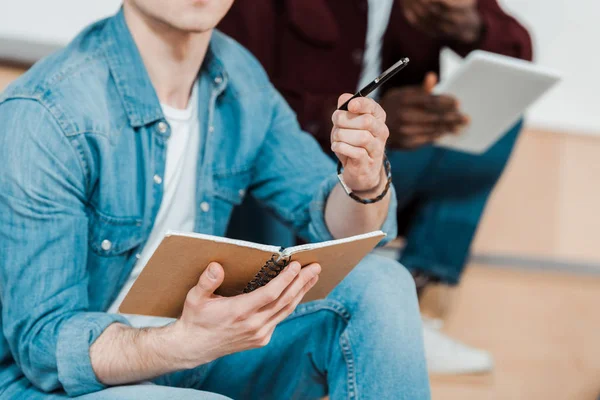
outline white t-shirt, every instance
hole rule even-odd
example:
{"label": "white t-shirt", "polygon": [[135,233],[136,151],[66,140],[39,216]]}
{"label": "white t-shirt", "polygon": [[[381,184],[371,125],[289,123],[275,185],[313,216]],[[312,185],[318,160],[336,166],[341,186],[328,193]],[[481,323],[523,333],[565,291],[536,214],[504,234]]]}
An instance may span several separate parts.
{"label": "white t-shirt", "polygon": [[[381,60],[381,53],[383,37],[387,28],[394,0],[368,0],[368,18],[367,33],[364,52],[362,69],[357,90],[365,86],[382,73]],[[378,89],[373,93],[372,97],[377,98]]]}
{"label": "white t-shirt", "polygon": [[[151,177],[155,184],[163,184],[163,198],[153,228],[136,264],[133,269],[126,283],[109,309],[109,313],[116,313],[121,303],[137,278],[160,243],[167,230],[193,231],[196,217],[196,186],[198,157],[200,150],[200,134],[198,112],[198,83],[195,83],[186,109],[176,109],[164,104],[160,105],[172,131],[167,143],[166,163],[164,177],[157,176]],[[173,320],[172,319],[142,316],[127,316],[132,326],[160,326]]]}

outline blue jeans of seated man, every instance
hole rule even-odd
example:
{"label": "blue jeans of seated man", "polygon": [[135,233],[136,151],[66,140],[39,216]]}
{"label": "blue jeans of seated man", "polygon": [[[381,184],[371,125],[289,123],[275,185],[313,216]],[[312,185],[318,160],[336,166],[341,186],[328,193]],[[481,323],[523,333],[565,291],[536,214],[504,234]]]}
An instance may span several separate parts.
{"label": "blue jeans of seated man", "polygon": [[[263,348],[230,355],[193,370],[183,371],[162,377],[154,382],[160,386],[138,385],[113,388],[79,397],[83,400],[127,399],[189,399],[214,400],[226,398],[239,399],[318,399],[328,394],[331,400],[351,399],[404,400],[430,399],[429,383],[424,357],[420,318],[414,283],[410,274],[395,261],[374,255],[368,255],[326,299],[300,305],[295,313],[278,326],[269,345]],[[42,394],[30,388],[6,394],[10,399],[47,400],[63,400],[67,396]]]}
{"label": "blue jeans of seated man", "polygon": [[426,146],[413,151],[389,151],[388,156],[392,165],[394,181],[398,200],[398,213],[399,235],[404,236],[406,243],[399,261],[411,271],[417,271],[439,279],[446,284],[457,284],[467,262],[471,243],[488,199],[502,173],[511,153],[523,123],[519,121],[494,145],[486,152],[480,155],[473,155],[433,146]]}
{"label": "blue jeans of seated man", "polygon": [[[388,155],[393,169],[393,178],[398,201],[398,215],[399,235],[406,237],[406,244],[399,261],[411,271],[417,270],[448,284],[455,284],[459,281],[468,257],[471,242],[490,194],[502,173],[510,155],[517,137],[522,127],[522,121],[520,121],[483,155],[472,155],[428,145],[413,151],[389,151]],[[293,244],[292,232],[253,201],[247,201],[235,212],[228,234],[237,238],[287,247]]]}

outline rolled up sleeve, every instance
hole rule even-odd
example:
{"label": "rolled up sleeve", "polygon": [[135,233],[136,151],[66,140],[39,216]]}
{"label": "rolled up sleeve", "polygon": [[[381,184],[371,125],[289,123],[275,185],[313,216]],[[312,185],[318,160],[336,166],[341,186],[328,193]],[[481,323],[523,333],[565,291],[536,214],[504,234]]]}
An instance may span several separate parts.
{"label": "rolled up sleeve", "polygon": [[88,222],[85,210],[86,186],[84,169],[77,153],[49,110],[35,99],[14,99],[0,103],[0,119],[4,122],[0,135],[0,159],[3,165],[0,177],[0,289],[2,308],[2,329],[14,359],[28,380],[40,390],[48,392],[64,390],[71,397],[99,390],[104,387],[97,379],[91,365],[89,348],[106,327],[115,322],[127,323],[121,316],[89,311],[87,259]]}
{"label": "rolled up sleeve", "polygon": [[86,312],[76,314],[64,322],[60,328],[56,345],[56,358],[58,379],[67,393],[71,396],[77,396],[104,389],[105,385],[98,381],[92,367],[89,351],[90,347],[109,325],[116,322],[128,324],[127,320],[122,316],[113,314]]}

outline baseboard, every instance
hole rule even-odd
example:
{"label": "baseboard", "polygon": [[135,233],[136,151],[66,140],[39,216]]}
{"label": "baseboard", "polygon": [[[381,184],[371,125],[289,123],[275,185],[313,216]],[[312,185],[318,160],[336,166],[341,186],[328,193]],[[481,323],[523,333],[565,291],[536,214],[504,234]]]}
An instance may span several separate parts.
{"label": "baseboard", "polygon": [[589,275],[600,276],[600,263],[592,262],[583,262],[564,259],[560,260],[556,259],[533,257],[529,257],[517,255],[495,254],[473,254],[470,258],[470,262],[482,266],[507,267],[521,270],[544,271],[549,271],[581,275]]}

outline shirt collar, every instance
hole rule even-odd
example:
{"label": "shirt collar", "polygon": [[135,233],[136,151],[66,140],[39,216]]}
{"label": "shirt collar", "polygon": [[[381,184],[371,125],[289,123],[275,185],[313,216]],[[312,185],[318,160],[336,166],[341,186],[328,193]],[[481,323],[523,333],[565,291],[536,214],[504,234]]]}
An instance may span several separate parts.
{"label": "shirt collar", "polygon": [[[140,54],[127,25],[121,8],[117,14],[108,20],[104,33],[105,55],[113,78],[131,126],[136,127],[143,126],[164,118],[160,103],[145,67]],[[215,46],[214,33],[213,35],[200,73],[207,73],[220,92],[224,90],[227,84],[227,75],[223,66],[213,50]]]}

